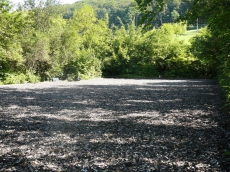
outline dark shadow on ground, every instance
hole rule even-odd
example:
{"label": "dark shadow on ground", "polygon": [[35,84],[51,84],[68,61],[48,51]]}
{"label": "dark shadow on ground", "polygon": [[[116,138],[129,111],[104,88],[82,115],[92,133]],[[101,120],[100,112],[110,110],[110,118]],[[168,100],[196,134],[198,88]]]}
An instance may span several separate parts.
{"label": "dark shadow on ground", "polygon": [[223,127],[226,116],[220,112],[221,101],[218,85],[212,80],[181,80],[181,82],[171,81],[165,81],[140,85],[94,85],[75,85],[50,88],[28,89],[0,88],[0,149],[0,170],[5,171],[95,171],[138,171],[229,171],[228,160],[222,152],[228,141],[223,132]]}

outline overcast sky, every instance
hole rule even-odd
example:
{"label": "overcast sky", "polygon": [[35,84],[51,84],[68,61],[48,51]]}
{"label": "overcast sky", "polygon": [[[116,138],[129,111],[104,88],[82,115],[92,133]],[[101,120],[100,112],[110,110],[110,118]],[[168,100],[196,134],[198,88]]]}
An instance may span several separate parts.
{"label": "overcast sky", "polygon": [[[78,0],[58,0],[63,4],[71,4],[77,2],[75,1],[80,1]],[[25,1],[23,0],[11,0],[9,1],[15,4],[21,3]]]}

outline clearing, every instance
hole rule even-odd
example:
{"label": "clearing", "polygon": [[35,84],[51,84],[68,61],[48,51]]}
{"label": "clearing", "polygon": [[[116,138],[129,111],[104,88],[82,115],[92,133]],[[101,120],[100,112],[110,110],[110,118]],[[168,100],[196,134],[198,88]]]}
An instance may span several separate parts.
{"label": "clearing", "polygon": [[0,171],[85,171],[120,171],[124,172],[177,171],[229,171],[229,156],[224,155],[230,139],[230,133],[227,129],[227,116],[221,112],[221,99],[217,82],[210,80],[148,80],[116,79],[94,79],[89,81],[71,82],[47,82],[35,84],[13,85],[0,86]]}

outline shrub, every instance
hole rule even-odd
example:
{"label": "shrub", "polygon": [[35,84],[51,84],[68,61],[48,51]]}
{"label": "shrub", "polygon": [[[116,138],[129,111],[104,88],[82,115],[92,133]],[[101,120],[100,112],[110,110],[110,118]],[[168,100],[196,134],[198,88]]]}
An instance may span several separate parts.
{"label": "shrub", "polygon": [[26,81],[30,83],[36,83],[40,81],[40,77],[35,75],[35,74],[32,73],[28,71],[26,73]]}
{"label": "shrub", "polygon": [[2,83],[5,84],[20,84],[29,83],[27,82],[32,83],[36,83],[40,81],[40,78],[32,73],[27,71],[24,75],[24,73],[7,73],[5,78]]}
{"label": "shrub", "polygon": [[6,77],[4,81],[2,82],[5,84],[19,84],[26,83],[26,75],[22,73],[20,74],[10,73],[12,74],[6,74]]}

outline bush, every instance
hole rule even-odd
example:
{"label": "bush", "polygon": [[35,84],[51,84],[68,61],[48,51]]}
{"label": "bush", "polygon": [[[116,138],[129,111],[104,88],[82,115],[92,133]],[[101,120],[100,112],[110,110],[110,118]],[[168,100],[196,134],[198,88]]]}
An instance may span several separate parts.
{"label": "bush", "polygon": [[27,82],[32,83],[36,83],[40,81],[40,78],[39,77],[35,75],[30,72],[27,71],[26,74],[22,73],[18,74],[19,73],[10,73],[6,74],[6,76],[4,80],[3,79],[3,84],[20,84],[29,83]]}
{"label": "bush", "polygon": [[181,41],[175,37],[175,34],[181,34],[185,32],[186,28],[182,23],[170,24],[169,23],[162,25],[161,29],[151,30],[144,33],[140,31],[142,28],[137,28],[131,24],[126,31],[124,27],[122,27],[114,32],[114,36],[111,56],[104,59],[103,71],[103,75],[107,77],[125,76],[126,77],[130,76],[133,77],[138,76],[147,77],[157,77],[159,76],[172,78],[173,77],[183,77],[190,78],[206,76],[206,72],[204,72],[204,66],[199,59],[193,57],[187,44]]}
{"label": "bush", "polygon": [[13,74],[6,74],[6,77],[4,81],[2,82],[5,84],[19,84],[26,83],[26,75],[22,73],[21,74],[17,74],[11,73]]}
{"label": "bush", "polygon": [[28,71],[26,73],[26,81],[30,83],[36,83],[40,81],[40,77],[35,75],[35,74],[32,73]]}

